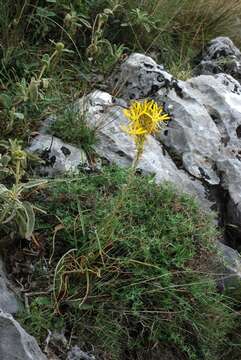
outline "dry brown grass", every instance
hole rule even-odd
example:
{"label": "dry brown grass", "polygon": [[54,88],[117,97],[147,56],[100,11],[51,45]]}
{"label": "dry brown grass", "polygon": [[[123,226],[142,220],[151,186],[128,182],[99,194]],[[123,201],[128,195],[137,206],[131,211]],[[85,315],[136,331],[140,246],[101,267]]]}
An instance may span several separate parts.
{"label": "dry brown grass", "polygon": [[137,0],[122,0],[122,5],[124,5],[125,11],[129,13],[131,9],[138,8],[148,13],[157,26],[156,32],[152,30],[151,35],[136,31],[136,35],[145,50],[149,50],[153,46],[165,46],[168,48],[169,43],[173,47],[173,40],[177,49],[182,49],[183,53],[187,52],[187,48],[200,48],[205,45],[208,41],[217,36],[229,36],[236,44],[241,46],[241,33],[240,29],[241,9],[241,0],[145,0],[141,1]]}

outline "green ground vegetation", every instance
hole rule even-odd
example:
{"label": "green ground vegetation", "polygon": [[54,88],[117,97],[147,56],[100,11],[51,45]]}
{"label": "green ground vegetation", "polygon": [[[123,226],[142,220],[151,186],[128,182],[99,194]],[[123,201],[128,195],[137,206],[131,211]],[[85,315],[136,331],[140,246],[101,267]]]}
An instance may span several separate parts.
{"label": "green ground vegetation", "polygon": [[[184,359],[225,359],[225,354],[235,351],[241,352],[240,343],[233,347],[228,337],[238,322],[238,313],[232,300],[217,290],[215,272],[215,261],[217,254],[215,247],[216,231],[212,224],[212,217],[201,212],[195,201],[186,195],[177,195],[175,190],[169,185],[156,186],[152,177],[135,176],[117,212],[113,213],[118,196],[128,177],[128,171],[107,166],[101,173],[80,175],[51,182],[47,188],[36,194],[35,202],[47,213],[39,216],[36,231],[39,239],[44,239],[45,249],[45,263],[49,264],[48,270],[50,282],[44,281],[45,274],[38,271],[42,266],[37,266],[32,281],[37,281],[37,288],[48,294],[49,287],[54,286],[53,292],[49,295],[33,297],[28,313],[20,315],[22,323],[42,342],[47,334],[47,328],[53,331],[56,326],[64,328],[68,335],[71,330],[74,341],[83,343],[86,350],[90,350],[93,343],[100,359],[136,359],[139,352],[143,354],[141,359],[152,359],[152,350],[161,352],[170,348]],[[42,264],[40,259],[35,263]]]}

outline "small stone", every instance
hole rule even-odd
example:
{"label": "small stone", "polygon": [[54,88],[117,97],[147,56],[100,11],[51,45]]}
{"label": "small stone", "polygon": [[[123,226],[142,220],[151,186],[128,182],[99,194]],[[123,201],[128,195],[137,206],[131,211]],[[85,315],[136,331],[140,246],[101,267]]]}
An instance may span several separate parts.
{"label": "small stone", "polygon": [[83,150],[73,146],[65,143],[61,140],[53,136],[46,134],[40,134],[33,139],[31,144],[27,151],[38,155],[46,162],[37,168],[37,171],[42,175],[51,177],[68,172],[75,172],[79,170],[79,168],[86,166],[88,163],[87,156]]}
{"label": "small stone", "polygon": [[68,353],[67,355],[67,359],[65,360],[95,360],[96,358],[94,356],[82,351],[78,346],[74,346]]}

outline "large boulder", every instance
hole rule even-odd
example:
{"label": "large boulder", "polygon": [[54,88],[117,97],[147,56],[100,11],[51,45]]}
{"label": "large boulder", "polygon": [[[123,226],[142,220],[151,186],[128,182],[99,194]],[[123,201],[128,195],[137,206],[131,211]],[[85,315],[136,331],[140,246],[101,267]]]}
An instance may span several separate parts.
{"label": "large boulder", "polygon": [[15,294],[11,289],[11,285],[6,276],[3,262],[0,256],[0,310],[13,314],[16,314],[20,309],[20,302]]}
{"label": "large boulder", "polygon": [[215,76],[202,75],[191,79],[185,82],[178,82],[180,89],[178,93],[173,89],[167,92],[159,91],[156,97],[157,101],[165,100],[168,104],[173,106],[173,119],[170,123],[168,128],[162,137],[162,141],[173,151],[181,157],[185,169],[197,178],[202,179],[207,183],[214,185],[220,185],[223,190],[228,192],[229,200],[225,206],[227,207],[228,219],[240,227],[241,221],[240,175],[241,173],[241,87],[239,83],[229,75],[223,74],[219,74]]}
{"label": "large boulder", "polygon": [[[139,169],[144,173],[153,173],[157,182],[168,181],[173,183],[181,190],[195,195],[206,208],[211,204],[206,199],[205,190],[211,186],[218,186],[229,197],[225,206],[230,222],[240,225],[241,216],[239,175],[241,170],[241,85],[231,76],[226,74],[210,75],[203,75],[184,81],[177,81],[150,57],[136,53],[131,55],[120,67],[111,78],[113,87],[112,92],[120,96],[114,98],[108,93],[100,91],[95,91],[79,100],[73,107],[73,111],[84,113],[87,125],[95,128],[97,137],[96,152],[99,156],[104,158],[121,166],[130,166],[135,156],[135,145],[132,137],[125,133],[121,127],[129,122],[123,114],[123,108],[129,106],[130,100],[150,97],[159,103],[164,104],[165,110],[171,112],[171,118],[166,129],[160,132],[156,138],[149,136],[146,142],[144,152],[138,165]],[[47,163],[41,168],[42,173],[49,175],[78,169],[80,165],[87,161],[85,156],[81,150],[65,144],[61,140],[44,133],[35,138],[30,147],[30,151],[40,153]],[[217,44],[213,41],[209,55],[215,58],[225,55],[240,57],[239,51],[231,46],[233,45],[224,39],[225,51],[221,51]],[[218,38],[217,43],[222,40]]]}
{"label": "large boulder", "polygon": [[239,49],[233,44],[232,40],[227,37],[217,37],[210,42],[205,48],[201,57],[201,61],[197,66],[194,71],[196,75],[204,74],[206,75],[222,73],[226,73],[231,75],[240,82],[241,80],[241,53]]}
{"label": "large boulder", "polygon": [[24,329],[20,325],[11,315],[0,310],[0,359],[5,360],[47,360],[46,356],[42,352],[39,347],[36,341],[33,337],[26,333]]}
{"label": "large boulder", "polygon": [[[98,155],[112,163],[126,167],[131,166],[135,156],[135,146],[134,139],[122,130],[122,126],[128,124],[128,120],[124,115],[123,111],[128,105],[124,99],[112,97],[109,93],[100,91],[95,91],[85,96],[73,105],[73,111],[84,115],[87,126],[89,126],[95,129],[97,140],[94,149]],[[145,143],[144,152],[138,164],[138,169],[145,174],[153,174],[155,178],[156,182],[168,181],[174,184],[179,189],[195,196],[206,210],[212,205],[207,199],[205,189],[201,183],[188,175],[184,170],[178,169],[175,163],[160,142],[150,135]],[[48,126],[57,119],[52,118],[45,122],[40,130],[40,134],[35,137],[27,150],[39,155],[45,162],[38,169],[41,174],[47,176],[53,176],[70,171],[76,171],[87,162],[86,156],[81,150],[63,142],[59,139],[48,134]],[[141,62],[143,57],[144,55],[139,57]]]}

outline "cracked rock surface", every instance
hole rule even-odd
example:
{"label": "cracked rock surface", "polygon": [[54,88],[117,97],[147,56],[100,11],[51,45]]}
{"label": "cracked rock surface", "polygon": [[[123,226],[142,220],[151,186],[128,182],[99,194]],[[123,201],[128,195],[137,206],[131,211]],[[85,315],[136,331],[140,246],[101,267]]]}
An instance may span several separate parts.
{"label": "cracked rock surface", "polygon": [[164,98],[172,108],[172,118],[168,127],[160,137],[163,142],[177,155],[181,158],[183,165],[188,172],[197,178],[201,179],[203,178],[212,185],[218,184],[220,180],[216,173],[214,165],[221,145],[221,135],[216,125],[212,120],[205,106],[200,102],[192,91],[192,86],[186,82],[179,82],[179,89],[181,89],[181,97],[174,88],[163,95],[163,91],[158,92],[155,98],[157,102],[162,102]]}

